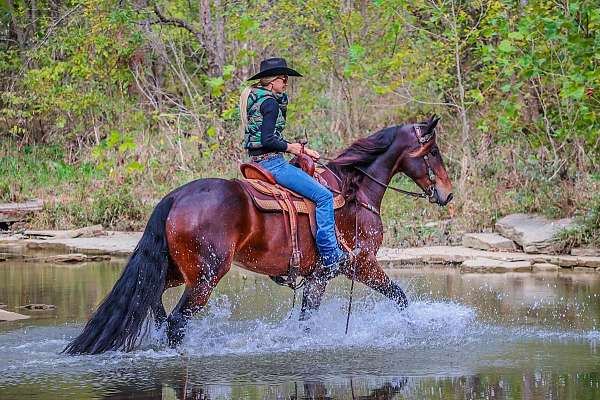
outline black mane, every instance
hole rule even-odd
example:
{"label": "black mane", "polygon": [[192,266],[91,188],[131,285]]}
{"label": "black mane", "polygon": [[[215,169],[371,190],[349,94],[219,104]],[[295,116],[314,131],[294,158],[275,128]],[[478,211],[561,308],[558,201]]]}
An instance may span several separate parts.
{"label": "black mane", "polygon": [[342,192],[348,200],[353,200],[356,196],[358,186],[364,175],[353,167],[368,167],[376,158],[387,150],[394,140],[401,127],[405,125],[401,125],[383,129],[365,138],[358,139],[331,162],[328,165],[342,180],[341,186]]}

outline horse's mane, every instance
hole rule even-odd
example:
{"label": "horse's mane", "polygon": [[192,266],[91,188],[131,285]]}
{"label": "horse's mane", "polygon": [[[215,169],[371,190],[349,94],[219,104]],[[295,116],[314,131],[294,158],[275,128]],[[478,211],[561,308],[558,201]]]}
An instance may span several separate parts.
{"label": "horse's mane", "polygon": [[356,196],[359,184],[363,177],[363,174],[353,167],[368,167],[376,158],[387,150],[394,140],[398,131],[401,126],[395,126],[383,129],[365,138],[358,139],[347,148],[337,157],[328,164],[329,167],[338,172],[342,180],[341,186],[342,192],[348,200],[353,200]]}

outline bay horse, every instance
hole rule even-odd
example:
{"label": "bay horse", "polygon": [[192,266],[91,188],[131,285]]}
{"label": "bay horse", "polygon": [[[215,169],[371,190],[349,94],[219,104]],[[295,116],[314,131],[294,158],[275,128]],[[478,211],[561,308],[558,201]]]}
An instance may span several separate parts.
{"label": "bay horse", "polygon": [[[291,246],[281,213],[263,213],[256,209],[251,198],[237,181],[210,178],[193,181],[167,194],[153,210],[142,236],[117,282],[87,323],[80,335],[67,345],[63,352],[70,354],[96,354],[111,350],[130,351],[136,347],[143,324],[151,312],[158,327],[166,321],[169,346],[174,347],[182,341],[186,322],[206,304],[212,291],[234,263],[245,269],[270,276],[282,276],[287,274]],[[341,240],[359,249],[352,275],[358,281],[388,297],[402,309],[408,305],[407,299],[400,286],[389,278],[378,263],[376,254],[383,240],[383,225],[379,212],[384,193],[393,176],[399,172],[406,173],[423,191],[422,196],[443,207],[452,199],[452,186],[436,143],[435,128],[439,118],[431,117],[428,121],[418,124],[407,124],[386,128],[355,142],[327,165],[328,172],[338,177],[347,203],[334,213]],[[327,284],[327,280],[311,279],[318,257],[307,216],[298,219],[301,255],[300,275],[308,278],[303,291],[301,319],[306,319],[318,308]],[[167,288],[185,284],[184,293],[168,317],[162,302],[162,294]],[[340,273],[351,276],[350,267],[345,267]]]}

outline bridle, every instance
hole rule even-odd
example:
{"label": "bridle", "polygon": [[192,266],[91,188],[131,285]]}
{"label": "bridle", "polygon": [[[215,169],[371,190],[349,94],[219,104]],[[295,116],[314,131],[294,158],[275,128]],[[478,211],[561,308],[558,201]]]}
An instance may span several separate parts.
{"label": "bridle", "polygon": [[[429,152],[422,156],[425,163],[427,169],[427,173],[430,184],[424,191],[426,195],[430,201],[434,198],[435,194],[435,190],[436,176],[433,170],[430,165],[429,158],[430,152]],[[429,133],[422,135],[422,127],[428,126],[425,124],[416,124],[413,126],[413,130],[421,147],[425,146],[426,144],[434,138],[435,134],[435,129],[432,129]]]}
{"label": "bridle", "polygon": [[[420,198],[427,198],[431,202],[435,202],[436,189],[435,188],[436,176],[429,162],[429,153],[422,156],[427,169],[427,173],[430,185],[424,189],[422,193],[404,190],[387,184],[379,180],[360,167],[355,166],[353,167],[374,182],[387,189],[390,189],[405,195]],[[425,146],[435,136],[435,131],[433,131],[423,135],[422,128],[428,126],[427,124],[413,124],[413,131],[421,147]],[[357,199],[358,204],[371,211],[379,215],[380,211],[375,206]],[[342,179],[323,163],[319,162],[317,163],[322,166],[332,173],[335,178],[341,183]]]}

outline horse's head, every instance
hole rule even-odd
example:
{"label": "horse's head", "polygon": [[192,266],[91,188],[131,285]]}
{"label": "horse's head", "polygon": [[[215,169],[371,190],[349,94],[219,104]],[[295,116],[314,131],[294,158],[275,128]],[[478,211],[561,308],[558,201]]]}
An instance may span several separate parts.
{"label": "horse's head", "polygon": [[412,143],[409,148],[398,161],[396,171],[402,171],[414,181],[425,193],[428,197],[430,202],[443,206],[449,203],[453,199],[452,189],[452,185],[447,173],[438,147],[436,143],[436,137],[435,128],[439,120],[438,117],[432,116],[429,120],[424,123],[404,126],[405,132],[409,139]]}

